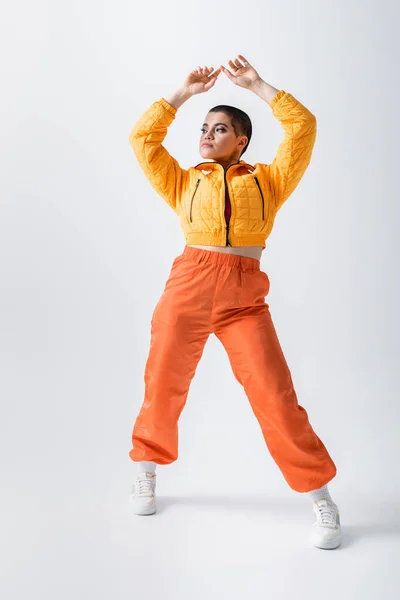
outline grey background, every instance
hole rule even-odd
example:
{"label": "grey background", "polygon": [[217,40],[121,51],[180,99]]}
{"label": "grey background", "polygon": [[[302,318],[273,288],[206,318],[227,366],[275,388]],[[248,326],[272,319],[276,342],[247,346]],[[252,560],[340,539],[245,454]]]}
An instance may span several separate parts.
{"label": "grey background", "polygon": [[[392,562],[399,549],[398,400],[399,345],[398,142],[399,133],[398,6],[395,2],[328,1],[189,4],[179,0],[140,4],[121,0],[53,2],[2,2],[0,15],[1,73],[0,363],[1,535],[1,590],[6,599],[29,598],[119,598],[146,593],[148,597],[258,597],[270,592],[276,600],[296,593],[298,597],[357,598],[397,597],[398,575]],[[260,264],[272,281],[267,301],[302,405],[337,465],[338,473],[329,488],[341,511],[345,537],[342,548],[330,554],[307,546],[306,537],[314,520],[309,497],[291,491],[269,454],[245,394],[234,377],[222,345],[211,335],[198,367],[179,426],[179,460],[156,471],[160,511],[149,520],[132,514],[128,498],[136,469],[129,457],[131,429],[144,397],[143,374],[149,346],[150,320],[174,259],[186,243],[175,214],[153,190],[140,169],[127,140],[131,127],[152,102],[175,91],[189,71],[201,64],[216,67],[243,53],[267,82],[294,95],[317,116],[318,132],[312,160],[299,186],[279,212]],[[257,96],[232,84],[223,74],[211,91],[188,100],[178,111],[164,144],[185,168],[202,160],[198,152],[199,129],[209,108],[221,102],[238,105],[251,116],[255,133],[243,158],[250,163],[272,161],[283,133],[269,106]]]}

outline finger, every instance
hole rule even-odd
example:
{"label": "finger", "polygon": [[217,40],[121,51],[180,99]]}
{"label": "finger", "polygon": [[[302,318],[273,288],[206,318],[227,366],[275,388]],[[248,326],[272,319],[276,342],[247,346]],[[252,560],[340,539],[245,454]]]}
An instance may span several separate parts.
{"label": "finger", "polygon": [[222,67],[223,71],[228,77],[230,80],[234,81],[234,76],[229,70],[224,67]]}
{"label": "finger", "polygon": [[235,70],[237,69],[237,67],[234,63],[233,61],[229,60],[228,62],[231,68]]}
{"label": "finger", "polygon": [[238,55],[238,56],[247,67],[250,64],[248,60],[242,55]]}
{"label": "finger", "polygon": [[233,75],[228,69],[223,66],[220,67],[223,69],[224,73],[228,75],[228,74],[233,76]]}
{"label": "finger", "polygon": [[216,83],[217,79],[218,76],[213,74],[209,77],[207,82],[205,83],[205,87],[207,87],[207,89]]}

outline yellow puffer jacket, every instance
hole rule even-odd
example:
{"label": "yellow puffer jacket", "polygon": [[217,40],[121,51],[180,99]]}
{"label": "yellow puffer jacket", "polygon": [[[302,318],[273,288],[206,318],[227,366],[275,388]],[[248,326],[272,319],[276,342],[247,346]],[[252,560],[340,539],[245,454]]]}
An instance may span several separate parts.
{"label": "yellow puffer jacket", "polygon": [[[162,143],[167,133],[167,129],[175,117],[177,110],[163,98],[154,102],[137,121],[130,133],[129,140],[141,168],[155,190],[177,214],[187,244],[225,246],[266,246],[266,241],[272,229],[276,213],[297,186],[310,161],[316,137],[316,117],[288,92],[280,90],[269,104],[273,114],[280,122],[285,133],[272,164],[257,163],[253,166],[242,160],[232,165],[224,172],[223,166],[216,162],[202,162],[185,170],[168,152]],[[231,215],[227,226],[225,215],[225,186],[227,186],[231,205]]]}

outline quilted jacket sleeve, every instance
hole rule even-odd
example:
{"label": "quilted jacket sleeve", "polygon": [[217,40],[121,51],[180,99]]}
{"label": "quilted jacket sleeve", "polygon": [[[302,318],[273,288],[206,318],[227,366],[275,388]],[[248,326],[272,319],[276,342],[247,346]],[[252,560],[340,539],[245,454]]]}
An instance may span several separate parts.
{"label": "quilted jacket sleeve", "polygon": [[315,116],[288,92],[280,90],[270,103],[273,114],[280,122],[284,131],[284,137],[279,146],[274,160],[269,166],[269,181],[274,193],[275,206],[277,211],[281,207],[295,189],[300,181],[310,162],[313,149],[315,143],[317,128]]}
{"label": "quilted jacket sleeve", "polygon": [[129,140],[141,168],[152,186],[178,215],[183,191],[187,183],[188,171],[180,167],[178,161],[170,155],[162,143],[166,136],[168,127],[174,119],[177,109],[168,103],[164,98],[160,98],[151,105],[138,120],[129,134]]}

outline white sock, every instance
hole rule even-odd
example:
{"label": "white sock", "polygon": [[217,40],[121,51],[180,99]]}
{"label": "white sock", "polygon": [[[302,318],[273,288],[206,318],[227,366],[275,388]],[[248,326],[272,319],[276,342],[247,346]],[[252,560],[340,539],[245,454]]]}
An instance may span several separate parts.
{"label": "white sock", "polygon": [[137,472],[140,473],[148,472],[155,473],[157,463],[150,461],[141,461],[136,463],[137,465]]}
{"label": "white sock", "polygon": [[332,502],[333,502],[329,492],[327,484],[318,489],[310,491],[308,493],[314,503],[315,502],[323,498],[325,498]]}

